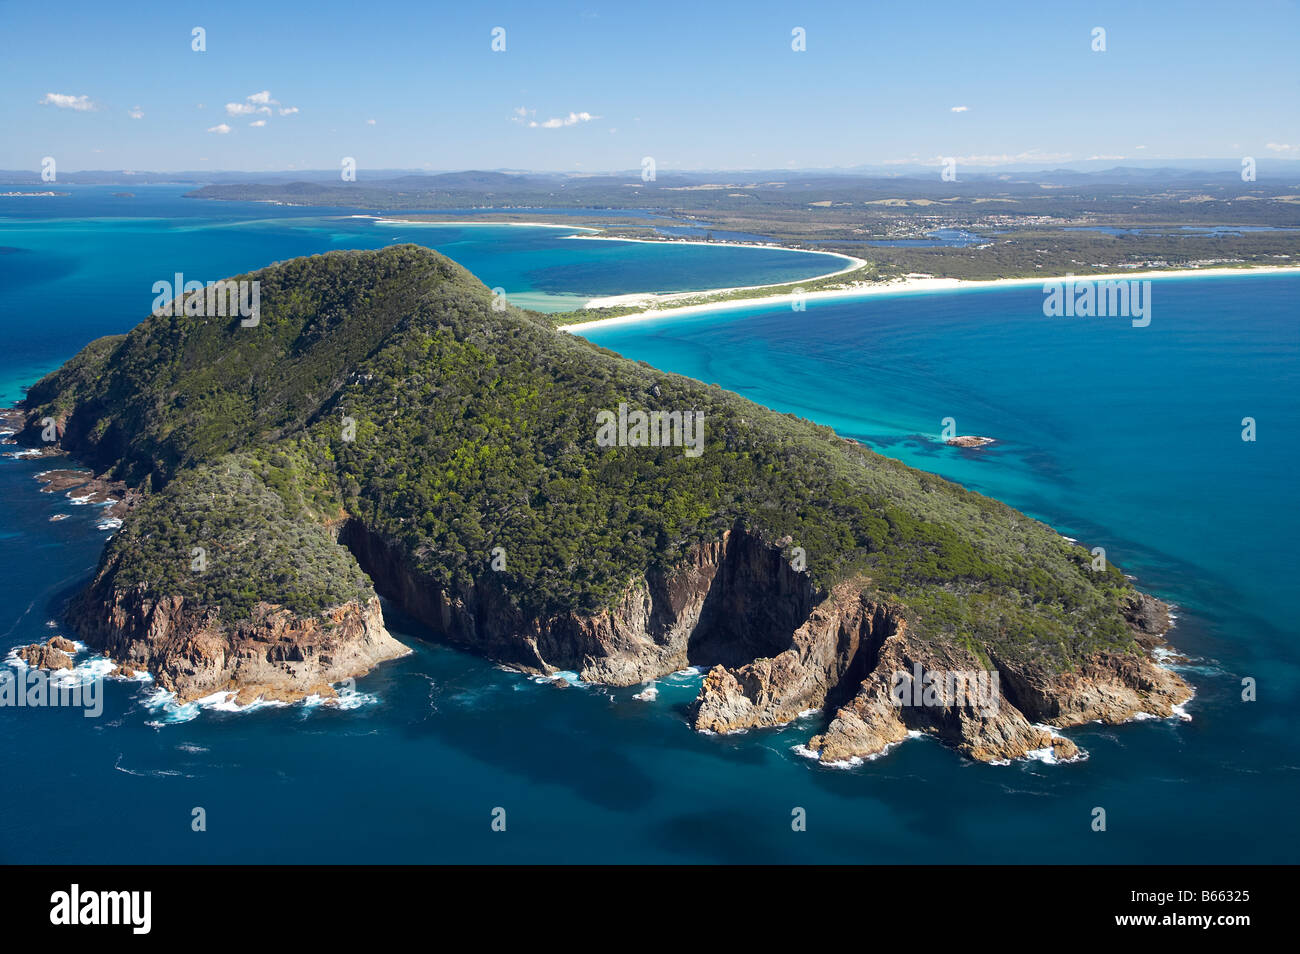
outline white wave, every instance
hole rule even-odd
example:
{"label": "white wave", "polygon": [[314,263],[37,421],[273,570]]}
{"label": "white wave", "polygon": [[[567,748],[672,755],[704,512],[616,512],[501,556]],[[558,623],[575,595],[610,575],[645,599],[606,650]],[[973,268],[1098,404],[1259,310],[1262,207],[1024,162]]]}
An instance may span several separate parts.
{"label": "white wave", "polygon": [[160,713],[160,719],[147,721],[146,724],[152,727],[162,727],[166,725],[184,723],[197,718],[202,708],[195,702],[180,704],[176,702],[176,694],[165,689],[157,688],[147,695],[141,701],[143,706],[150,711]]}
{"label": "white wave", "polygon": [[851,769],[883,757],[897,747],[910,739],[921,737],[924,733],[918,730],[908,730],[904,738],[886,745],[880,751],[864,756],[851,756],[847,759],[839,760],[821,760],[820,753],[809,748],[803,744],[797,744],[791,747],[791,751],[802,757],[818,761],[823,766],[836,769]]}
{"label": "white wave", "polygon": [[557,671],[548,675],[535,675],[531,677],[532,681],[540,685],[546,685],[561,680],[570,686],[580,688],[590,688],[590,684],[583,682],[576,672],[568,671]]}
{"label": "white wave", "polygon": [[[1078,754],[1074,758],[1066,759],[1058,759],[1053,748],[1050,744],[1041,748],[1028,751],[1022,757],[1022,761],[1037,761],[1047,765],[1065,764],[1082,761],[1088,759],[1088,753],[1083,749],[1076,746]],[[1042,724],[1035,724],[1034,727],[1048,732],[1052,739],[1067,738],[1060,733],[1055,731],[1053,727]],[[1002,765],[1007,765],[1011,764],[1009,760],[999,760],[989,764]]]}
{"label": "white wave", "polygon": [[141,777],[193,777],[176,770],[163,769],[140,771],[125,768],[121,766],[122,754],[119,754],[114,766],[115,770],[131,775]]}
{"label": "white wave", "polygon": [[645,684],[644,690],[635,694],[631,697],[639,701],[652,702],[657,698],[658,690],[655,684],[653,682]]}
{"label": "white wave", "polygon": [[336,686],[336,698],[326,699],[321,703],[328,707],[347,711],[359,708],[366,705],[380,703],[380,697],[375,694],[363,692],[339,683],[343,687]]}

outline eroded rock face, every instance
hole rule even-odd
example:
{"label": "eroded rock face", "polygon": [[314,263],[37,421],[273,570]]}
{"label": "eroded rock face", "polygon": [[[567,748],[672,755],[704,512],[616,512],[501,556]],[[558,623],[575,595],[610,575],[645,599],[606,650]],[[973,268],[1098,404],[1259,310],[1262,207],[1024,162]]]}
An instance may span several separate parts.
{"label": "eroded rock face", "polygon": [[859,678],[875,665],[875,658],[883,641],[904,623],[894,610],[871,601],[862,590],[862,581],[852,581],[835,587],[791,636],[789,648],[774,657],[757,659],[734,670],[718,665],[710,671],[693,708],[693,723],[696,729],[724,732],[755,726],[777,725],[791,720],[807,709],[821,707],[846,678]]}
{"label": "eroded rock face", "polygon": [[[340,537],[381,592],[442,637],[487,656],[533,672],[576,671],[583,680],[625,687],[653,679],[724,652],[752,658],[745,645],[767,650],[788,638],[816,599],[807,576],[790,568],[778,550],[739,529],[726,532],[720,541],[693,549],[685,561],[670,572],[652,572],[628,586],[617,606],[592,613],[573,611],[536,617],[522,611],[490,572],[460,590],[448,590],[411,567],[413,562],[398,547],[354,520],[340,529]],[[737,619],[745,620],[745,633],[736,634]]]}
{"label": "eroded rock face", "polygon": [[16,650],[16,655],[32,668],[54,670],[75,668],[69,652],[75,651],[75,646],[68,640],[55,637],[45,644],[33,644]]}
{"label": "eroded rock face", "polygon": [[[914,732],[926,732],[974,760],[1003,761],[1046,749],[1062,762],[1078,756],[1076,746],[1050,729],[1097,720],[1122,723],[1143,712],[1166,717],[1192,693],[1177,675],[1156,665],[1145,652],[1094,654],[1070,672],[1016,661],[980,661],[966,647],[914,634],[903,608],[878,601],[866,579],[851,579],[823,594],[785,561],[781,549],[737,527],[712,544],[696,547],[678,567],[632,581],[617,606],[539,616],[524,613],[491,572],[453,592],[420,573],[401,548],[352,519],[338,533],[381,592],[444,638],[484,655],[540,674],[572,669],[584,680],[622,687],[648,681],[691,665],[712,666],[689,713],[694,728],[720,733],[783,724],[814,708],[826,712],[826,729],[808,745],[826,763],[875,756]],[[106,588],[96,585],[74,603],[71,616],[83,636],[129,670],[146,670],[185,701],[223,690],[238,692],[237,702],[334,694],[329,685],[407,651],[385,631],[378,599],[341,605],[323,617],[304,619],[274,605],[258,604],[250,619],[232,627],[221,624],[213,611],[187,605],[180,597],[153,598],[141,587],[95,597]],[[948,673],[984,673],[983,693],[926,698],[899,692],[899,674]],[[1142,595],[1125,611],[1136,640],[1149,651],[1170,626],[1166,605]]]}
{"label": "eroded rock face", "polygon": [[[837,586],[793,635],[791,648],[772,658],[759,659],[733,670],[719,665],[708,674],[692,712],[695,728],[718,732],[787,723],[804,710],[825,705],[832,714],[825,732],[811,739],[808,746],[822,761],[837,762],[874,756],[916,731],[930,734],[974,760],[990,762],[1014,759],[1045,748],[1060,762],[1078,757],[1076,745],[1051,731],[1050,726],[1072,726],[1091,721],[1126,722],[1142,712],[1166,717],[1192,694],[1183,679],[1138,653],[1100,653],[1088,658],[1075,672],[994,662],[992,669],[963,647],[914,638],[900,612],[867,599],[858,580]],[[1138,618],[1146,625],[1135,635],[1148,636],[1168,629],[1167,606],[1145,596]],[[921,691],[925,674],[961,674],[972,681],[931,698]],[[836,699],[851,690],[846,702]]]}
{"label": "eroded rock face", "polygon": [[162,688],[176,692],[179,701],[190,701],[220,691],[235,691],[243,704],[261,698],[292,702],[310,695],[335,696],[329,683],[364,674],[379,662],[406,654],[409,650],[386,632],[378,599],[343,604],[318,617],[302,618],[280,607],[262,603],[255,605],[251,618],[232,627],[220,621],[212,609],[189,606],[182,596],[154,598],[143,585],[102,595],[102,587],[93,586],[70,606],[69,619],[88,642],[119,663],[122,673],[149,670]]}
{"label": "eroded rock face", "polygon": [[[586,681],[625,686],[657,678],[688,665],[712,665],[689,715],[695,729],[722,733],[787,723],[809,709],[822,709],[830,715],[826,730],[808,743],[827,762],[874,756],[916,731],[928,733],[977,761],[1003,761],[1046,749],[1060,762],[1078,757],[1076,745],[1050,729],[1095,720],[1123,722],[1142,712],[1165,716],[1192,694],[1180,677],[1136,653],[1097,654],[1072,673],[980,661],[968,649],[912,634],[902,609],[872,599],[868,580],[849,580],[823,595],[782,559],[781,550],[736,527],[715,544],[695,548],[679,568],[634,581],[616,607],[585,615],[577,612],[527,619],[489,576],[463,591],[448,593],[413,571],[398,549],[355,521],[340,534],[379,589],[444,637],[531,671],[575,670]],[[949,704],[898,704],[895,673],[984,673],[986,696],[953,698]],[[1149,649],[1169,627],[1167,607],[1151,597],[1139,596],[1127,612],[1136,639]]]}

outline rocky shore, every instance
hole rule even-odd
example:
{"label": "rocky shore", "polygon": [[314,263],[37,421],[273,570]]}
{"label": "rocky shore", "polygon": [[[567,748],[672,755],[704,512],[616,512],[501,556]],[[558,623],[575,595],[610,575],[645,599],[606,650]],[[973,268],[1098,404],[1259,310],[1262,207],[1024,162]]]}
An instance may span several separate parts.
{"label": "rocky shore", "polygon": [[[447,641],[532,673],[578,672],[584,681],[623,687],[647,682],[694,664],[710,667],[688,717],[694,729],[719,733],[782,725],[813,709],[826,713],[825,729],[808,740],[807,750],[827,764],[876,756],[914,732],[927,733],[976,761],[999,762],[1045,751],[1064,762],[1079,756],[1074,744],[1053,730],[1094,721],[1122,723],[1144,714],[1167,717],[1193,694],[1181,678],[1151,658],[1170,625],[1167,606],[1150,596],[1136,595],[1126,614],[1136,646],[1130,652],[1098,652],[1067,672],[1014,660],[981,661],[959,644],[916,636],[906,608],[874,599],[869,580],[854,578],[822,593],[788,563],[781,548],[737,527],[714,543],[696,547],[678,567],[633,581],[616,607],[539,617],[525,615],[488,574],[464,589],[449,593],[421,575],[400,546],[351,519],[338,528],[339,542],[350,549],[379,591]],[[69,622],[85,641],[118,663],[123,673],[145,670],[182,702],[230,691],[241,705],[259,699],[289,702],[314,695],[333,697],[330,683],[365,674],[375,665],[409,651],[386,631],[378,598],[341,605],[322,617],[302,618],[271,604],[259,603],[249,619],[232,626],[221,622],[214,607],[194,606],[179,596],[155,596],[144,585],[118,588],[111,561],[69,608]],[[977,705],[966,699],[938,705],[899,705],[895,697],[896,673],[996,672],[997,694]],[[56,646],[33,646],[22,651],[31,665],[59,666],[66,657]]]}
{"label": "rocky shore", "polygon": [[270,604],[259,603],[249,619],[232,626],[220,621],[213,608],[191,606],[181,597],[152,597],[142,585],[122,591],[105,585],[103,572],[93,585],[70,604],[67,620],[87,643],[118,663],[124,675],[140,670],[150,672],[161,688],[174,692],[181,703],[223,692],[236,692],[236,703],[245,704],[257,700],[292,702],[314,695],[331,698],[337,694],[330,684],[365,674],[378,663],[407,654],[410,650],[391,636],[385,628],[378,599],[342,605],[319,617],[303,618]]}

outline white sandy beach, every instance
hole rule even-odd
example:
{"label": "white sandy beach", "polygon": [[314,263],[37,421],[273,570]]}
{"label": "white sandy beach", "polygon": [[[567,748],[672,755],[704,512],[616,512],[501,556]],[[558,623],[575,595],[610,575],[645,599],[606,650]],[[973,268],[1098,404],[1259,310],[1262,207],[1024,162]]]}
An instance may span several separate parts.
{"label": "white sandy beach", "polygon": [[[1262,266],[1264,267],[1186,269],[1133,272],[1121,270],[1105,274],[1012,278],[976,281],[911,275],[906,278],[848,288],[808,292],[802,296],[803,301],[865,297],[876,295],[1041,285],[1054,282],[1074,281],[1079,283],[1110,280],[1139,280],[1169,278],[1246,276],[1268,274],[1300,274],[1300,266]],[[795,296],[791,293],[759,297],[735,299],[664,308],[663,304],[710,295],[720,295],[747,289],[729,288],[667,295],[635,294],[593,299],[586,304],[587,309],[620,305],[647,305],[647,310],[625,315],[563,325],[559,330],[575,332],[650,319],[676,316],[702,312],[791,302]],[[753,288],[776,287],[766,285]]]}
{"label": "white sandy beach", "polygon": [[[461,221],[457,220],[441,221],[431,221],[391,218],[367,214],[354,214],[348,218],[372,219],[376,224],[387,225],[435,226],[513,226],[537,228],[567,229],[571,231],[600,231],[598,229],[587,226],[534,222],[498,221]],[[584,238],[588,236],[573,236]]]}

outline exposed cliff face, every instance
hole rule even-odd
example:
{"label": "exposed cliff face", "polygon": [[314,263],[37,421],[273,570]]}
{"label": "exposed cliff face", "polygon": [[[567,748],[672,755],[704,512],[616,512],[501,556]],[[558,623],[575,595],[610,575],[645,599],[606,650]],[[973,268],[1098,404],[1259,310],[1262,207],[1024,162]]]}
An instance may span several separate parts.
{"label": "exposed cliff face", "polygon": [[[810,708],[828,711],[829,726],[809,744],[825,762],[875,755],[915,730],[931,734],[975,760],[992,761],[1016,758],[1047,748],[1063,761],[1078,755],[1075,745],[1042,725],[1067,726],[1094,720],[1123,722],[1142,712],[1165,716],[1191,695],[1182,679],[1140,654],[1098,654],[1072,673],[996,663],[992,672],[964,647],[917,637],[909,628],[903,609],[871,598],[869,580],[850,580],[821,595],[783,559],[780,549],[736,527],[715,544],[695,548],[685,563],[669,573],[651,573],[631,584],[617,606],[591,614],[572,612],[533,619],[522,612],[490,574],[462,591],[449,593],[415,571],[398,547],[353,520],[339,534],[381,591],[443,638],[531,671],[576,670],[584,680],[621,686],[645,682],[689,665],[713,665],[690,712],[695,729],[719,732],[785,724]],[[984,694],[925,701],[919,693],[905,704],[897,704],[897,673],[984,673]],[[1134,634],[1149,641],[1168,628],[1166,606],[1144,596],[1133,607]]]}
{"label": "exposed cliff face", "polygon": [[628,586],[617,606],[588,614],[573,611],[536,617],[521,610],[490,571],[462,589],[449,591],[416,570],[401,547],[368,530],[361,521],[351,520],[340,529],[340,537],[381,592],[442,637],[490,657],[533,671],[573,670],[585,680],[619,686],[635,685],[696,663],[710,664],[724,658],[740,661],[779,647],[810,608],[815,595],[806,576],[791,569],[778,550],[739,529],[726,532],[720,541],[692,550],[687,560],[669,572],[651,571]]}
{"label": "exposed cliff face", "polygon": [[[722,732],[789,722],[804,709],[826,706],[832,714],[825,733],[810,740],[809,746],[822,761],[835,762],[877,755],[915,730],[931,734],[975,760],[998,761],[1017,758],[1047,748],[1061,761],[1077,757],[1077,747],[1042,726],[1070,726],[1098,720],[1110,723],[1129,721],[1141,712],[1166,717],[1193,693],[1181,678],[1137,653],[1096,653],[1074,671],[1058,672],[1047,667],[994,662],[991,670],[964,647],[933,639],[917,639],[899,610],[873,602],[863,589],[863,581],[850,581],[837,586],[793,635],[791,647],[775,657],[759,659],[733,670],[719,665],[709,672],[693,710],[695,728]],[[1167,606],[1143,595],[1132,614],[1136,635],[1150,642],[1169,628]],[[958,685],[950,680],[958,676],[971,681]],[[925,691],[933,676],[934,693]]]}
{"label": "exposed cliff face", "polygon": [[385,630],[378,599],[345,604],[320,617],[302,618],[270,604],[258,604],[250,619],[231,626],[221,622],[211,608],[191,607],[183,597],[153,597],[143,585],[123,590],[113,589],[102,576],[69,607],[69,621],[86,641],[126,668],[149,670],[162,688],[176,692],[179,701],[190,701],[220,691],[236,691],[241,705],[259,698],[292,702],[310,695],[335,696],[330,683],[365,674],[377,663],[409,652]]}

